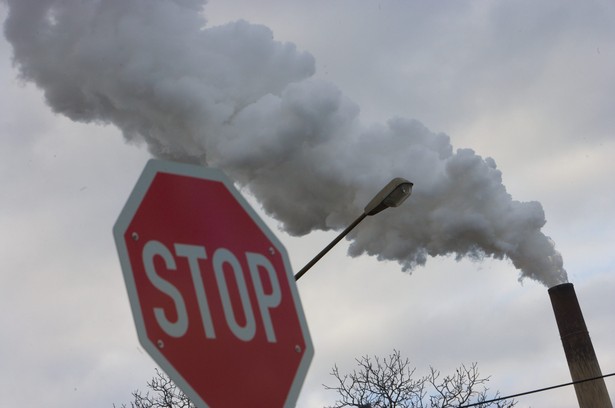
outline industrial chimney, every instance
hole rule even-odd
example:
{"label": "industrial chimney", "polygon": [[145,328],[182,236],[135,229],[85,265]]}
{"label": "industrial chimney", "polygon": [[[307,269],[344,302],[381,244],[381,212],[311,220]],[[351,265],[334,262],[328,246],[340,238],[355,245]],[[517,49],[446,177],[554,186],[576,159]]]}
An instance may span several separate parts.
{"label": "industrial chimney", "polygon": [[[573,284],[565,283],[552,287],[548,290],[572,379],[574,381],[584,380],[602,376],[601,370],[576,296]],[[613,408],[611,403],[604,379],[599,379],[575,384],[575,390],[580,408]]]}

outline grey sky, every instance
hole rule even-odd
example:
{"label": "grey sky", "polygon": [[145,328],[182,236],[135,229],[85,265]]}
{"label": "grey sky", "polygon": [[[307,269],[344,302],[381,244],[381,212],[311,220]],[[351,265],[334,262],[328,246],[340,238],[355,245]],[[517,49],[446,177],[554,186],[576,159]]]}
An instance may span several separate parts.
{"label": "grey sky", "polygon": [[[542,230],[554,240],[579,297],[604,372],[615,372],[615,355],[610,344],[615,333],[613,259],[614,226],[610,214],[615,206],[610,176],[613,172],[615,87],[614,6],[607,2],[445,2],[434,4],[386,1],[284,2],[214,1],[204,9],[209,26],[241,19],[269,26],[276,41],[291,42],[314,57],[315,77],[333,83],[359,109],[362,123],[382,123],[394,116],[417,119],[434,132],[446,132],[454,149],[471,147],[480,156],[494,158],[508,192],[519,201],[540,201],[548,223]],[[0,194],[0,285],[3,367],[0,388],[11,406],[25,400],[29,405],[106,407],[127,400],[132,389],[139,387],[152,375],[154,365],[138,345],[112,240],[111,227],[149,154],[139,143],[126,144],[116,127],[74,123],[45,106],[41,91],[30,84],[21,84],[10,64],[11,48],[4,39],[0,45],[3,96],[0,100],[1,172],[3,190]],[[387,353],[397,347],[423,372],[431,365],[445,372],[462,363],[477,361],[482,373],[492,375],[491,388],[506,394],[568,381],[567,369],[545,287],[531,280],[517,281],[519,273],[508,260],[458,261],[448,257],[431,258],[408,277],[396,262],[379,262],[370,257],[348,258],[346,243],[322,260],[298,285],[317,352],[297,406],[321,406],[335,397],[321,388],[333,363],[349,369],[355,356]],[[333,233],[318,232],[295,238],[279,231],[297,270],[334,237]],[[520,399],[520,406],[575,406],[572,388]],[[366,231],[396,221],[391,209],[361,226]],[[412,211],[412,198],[396,211]],[[615,392],[612,379],[607,381],[612,397]],[[3,20],[8,9],[2,4]]]}

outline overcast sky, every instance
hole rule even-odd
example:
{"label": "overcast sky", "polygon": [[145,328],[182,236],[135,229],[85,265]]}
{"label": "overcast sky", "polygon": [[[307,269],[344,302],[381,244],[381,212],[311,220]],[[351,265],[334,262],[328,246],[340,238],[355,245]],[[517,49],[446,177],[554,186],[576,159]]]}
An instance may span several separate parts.
{"label": "overcast sky", "polygon": [[[286,81],[307,77],[333,84],[366,129],[394,118],[416,119],[432,132],[448,134],[453,150],[469,148],[482,158],[492,158],[501,173],[503,185],[515,201],[541,203],[547,221],[541,231],[554,241],[578,296],[604,374],[615,372],[615,274],[615,236],[613,175],[615,162],[615,5],[607,1],[424,2],[412,1],[213,1],[203,9],[208,28],[241,19],[269,27],[275,40],[296,45]],[[135,136],[130,143],[116,126],[82,117],[87,123],[72,122],[64,113],[53,114],[40,88],[18,78],[11,45],[3,36],[0,45],[0,112],[0,324],[0,388],[5,406],[106,407],[129,401],[130,393],[152,377],[155,365],[138,343],[111,229],[153,148]],[[397,261],[379,261],[371,256],[348,257],[348,243],[340,244],[297,283],[316,352],[297,407],[320,407],[335,400],[335,393],[322,389],[335,362],[342,371],[353,369],[353,358],[363,355],[385,355],[397,348],[423,374],[433,366],[447,374],[463,363],[477,362],[482,374],[491,376],[490,388],[506,395],[571,381],[545,285],[529,278],[519,281],[520,272],[509,259],[455,259],[454,255],[431,257],[407,273]],[[335,230],[293,237],[277,227],[284,223],[261,213],[287,247],[294,270],[298,270],[335,236]],[[395,225],[401,214],[421,213],[421,179],[412,179],[419,192],[401,206],[367,219],[358,228],[385,237],[384,226]],[[577,406],[572,386],[520,398],[518,407]],[[239,154],[232,143],[213,160],[243,178],[234,157]],[[391,151],[376,149],[371,167],[386,173]],[[375,178],[359,167],[351,183],[370,186]],[[248,78],[255,93],[268,77],[265,70]],[[319,227],[336,228],[349,216],[341,214]],[[615,400],[615,379],[606,379],[611,396]],[[9,6],[0,2],[0,17],[5,21]],[[304,226],[297,222],[285,228],[301,233]],[[259,198],[264,188],[259,184],[253,193]],[[404,171],[396,160],[393,171]],[[352,137],[345,145],[353,152]],[[157,47],[160,37],[149,42]],[[278,80],[277,70],[270,85]]]}

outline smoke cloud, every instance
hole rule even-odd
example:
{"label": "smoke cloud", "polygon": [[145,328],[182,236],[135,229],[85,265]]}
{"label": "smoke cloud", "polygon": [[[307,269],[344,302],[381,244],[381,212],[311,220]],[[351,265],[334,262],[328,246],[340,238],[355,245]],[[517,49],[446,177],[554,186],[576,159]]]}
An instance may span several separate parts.
{"label": "smoke cloud", "polygon": [[358,216],[374,194],[393,177],[401,176],[415,182],[414,194],[402,207],[371,223],[364,223],[352,237],[350,255],[371,254],[383,260],[395,260],[407,271],[425,263],[428,257],[452,254],[458,258],[509,258],[520,271],[520,278],[531,278],[549,286],[567,281],[560,254],[554,248],[553,242],[540,231],[546,222],[541,203],[515,201],[507,192],[494,159],[481,157],[470,149],[454,149],[447,135],[432,132],[416,120],[393,118],[385,123],[365,124],[360,121],[359,107],[342,94],[333,84],[314,79],[315,59],[292,44],[275,41],[269,28],[241,21],[208,28],[200,0],[6,0],[10,10],[3,31],[13,47],[15,64],[23,78],[40,86],[51,109],[76,121],[113,124],[121,129],[127,141],[145,142],[150,152],[160,158],[201,163],[223,169],[240,184],[246,187],[287,231],[300,236],[316,229],[341,229]]}

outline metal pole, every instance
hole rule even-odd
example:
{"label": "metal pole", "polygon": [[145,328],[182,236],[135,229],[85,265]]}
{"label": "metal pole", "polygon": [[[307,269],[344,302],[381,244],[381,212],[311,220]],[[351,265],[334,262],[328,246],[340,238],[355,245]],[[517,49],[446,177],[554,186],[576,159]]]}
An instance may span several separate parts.
{"label": "metal pole", "polygon": [[364,213],[359,217],[341,233],[326,247],[318,254],[295,275],[295,280],[298,280],[319,260],[344,237],[365,218],[368,214]]}

